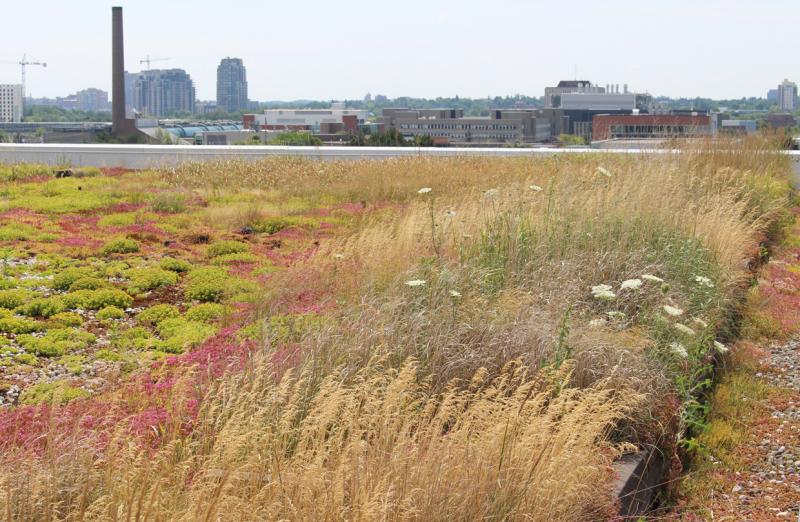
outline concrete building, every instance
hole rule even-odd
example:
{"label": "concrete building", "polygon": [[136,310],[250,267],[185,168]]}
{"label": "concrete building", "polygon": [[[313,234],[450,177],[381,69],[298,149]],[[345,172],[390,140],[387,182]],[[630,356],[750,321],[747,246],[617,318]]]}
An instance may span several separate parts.
{"label": "concrete building", "polygon": [[632,111],[637,108],[636,101],[636,95],[632,93],[581,93],[565,93],[560,96],[560,105],[557,107],[566,110],[596,110],[600,111],[611,110],[623,110]]}
{"label": "concrete building", "polygon": [[606,88],[593,85],[589,80],[577,80],[573,81],[565,80],[561,80],[556,87],[545,87],[544,104],[544,108],[552,108],[560,106],[560,96],[564,94],[573,93],[592,93],[597,94],[606,92]]}
{"label": "concrete building", "polygon": [[223,58],[217,69],[217,104],[218,108],[231,112],[235,112],[247,110],[248,106],[248,86],[246,78],[246,70],[240,58]]}
{"label": "concrete building", "polygon": [[519,143],[548,141],[552,136],[552,121],[543,111],[534,109],[518,110],[492,110],[489,117],[464,117],[463,109],[429,109],[413,110],[402,108],[386,108],[380,120],[386,130],[393,128],[409,139],[419,136],[429,136],[439,143]]}
{"label": "concrete building", "polygon": [[592,139],[596,141],[615,139],[653,139],[678,138],[712,134],[712,122],[709,114],[688,114],[653,115],[649,114],[598,114],[593,117],[592,128]]}
{"label": "concrete building", "polygon": [[303,130],[320,134],[323,124],[342,124],[354,117],[356,125],[364,124],[368,117],[368,111],[364,109],[346,109],[343,104],[334,104],[330,109],[270,109],[264,110],[263,114],[245,115],[244,121],[246,127],[262,130]]}
{"label": "concrete building", "polygon": [[727,119],[721,119],[718,129],[718,132],[724,134],[733,134],[737,135],[744,134],[752,134],[757,132],[757,125],[755,120]]}
{"label": "concrete building", "polygon": [[797,100],[798,92],[796,83],[789,81],[787,78],[782,83],[778,85],[778,103],[779,109],[783,112],[795,112],[797,109]]}
{"label": "concrete building", "polygon": [[89,88],[77,92],[75,95],[78,110],[89,111],[107,111],[110,109],[108,92],[95,88]]}
{"label": "concrete building", "polygon": [[21,122],[23,118],[23,96],[21,84],[0,84],[0,122]]}
{"label": "concrete building", "polygon": [[181,69],[168,69],[162,70],[154,69],[137,73],[133,81],[131,106],[137,113],[149,116],[162,117],[182,113],[194,114],[195,108],[195,89],[191,76]]}

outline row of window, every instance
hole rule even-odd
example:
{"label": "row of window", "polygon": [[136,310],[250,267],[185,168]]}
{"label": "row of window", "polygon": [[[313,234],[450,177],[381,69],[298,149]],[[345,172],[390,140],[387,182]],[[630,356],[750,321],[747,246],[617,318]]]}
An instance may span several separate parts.
{"label": "row of window", "polygon": [[448,129],[471,130],[516,130],[519,125],[507,124],[476,124],[454,123],[402,123],[398,126],[402,129]]}

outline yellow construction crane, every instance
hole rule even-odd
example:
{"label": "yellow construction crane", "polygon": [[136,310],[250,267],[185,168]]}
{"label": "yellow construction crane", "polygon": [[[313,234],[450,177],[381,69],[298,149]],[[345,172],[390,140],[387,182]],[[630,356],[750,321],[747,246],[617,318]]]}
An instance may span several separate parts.
{"label": "yellow construction crane", "polygon": [[147,70],[150,70],[151,66],[151,62],[161,61],[165,61],[171,59],[169,58],[152,58],[152,60],[148,54],[146,58],[139,61],[140,64],[146,63],[147,65]]}

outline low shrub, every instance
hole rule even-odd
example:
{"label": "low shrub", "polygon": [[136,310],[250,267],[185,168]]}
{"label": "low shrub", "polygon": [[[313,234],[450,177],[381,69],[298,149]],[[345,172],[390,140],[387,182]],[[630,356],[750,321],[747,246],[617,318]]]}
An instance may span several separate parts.
{"label": "low shrub", "polygon": [[48,318],[57,314],[64,310],[64,303],[59,297],[51,297],[49,298],[39,298],[33,299],[15,309],[15,313],[31,317],[35,317]]}
{"label": "low shrub", "polygon": [[213,335],[217,330],[213,327],[206,324],[187,320],[184,318],[172,318],[162,321],[157,328],[158,334],[165,340],[160,349],[168,353],[181,353],[198,345]]}
{"label": "low shrub", "polygon": [[223,305],[216,303],[203,303],[190,307],[185,314],[186,320],[204,323],[213,323],[229,312],[229,308]]}
{"label": "low shrub", "polygon": [[125,313],[122,309],[115,306],[106,306],[97,312],[96,317],[100,320],[107,320],[122,319],[125,317]]}
{"label": "low shrub", "polygon": [[204,267],[193,270],[188,274],[185,292],[187,299],[205,302],[217,302],[221,300],[225,293],[229,278],[227,272],[223,269],[212,267]]}
{"label": "low shrub", "polygon": [[226,254],[214,257],[211,262],[215,265],[222,265],[239,262],[244,263],[253,263],[261,260],[258,256],[249,252],[240,252],[238,253]]}
{"label": "low shrub", "polygon": [[174,272],[158,268],[137,268],[126,271],[125,276],[129,278],[128,291],[133,294],[138,294],[146,292],[162,286],[166,286],[176,284],[179,280],[178,275]]}
{"label": "low shrub", "polygon": [[57,327],[80,327],[83,323],[83,319],[79,314],[72,312],[62,312],[56,314],[49,318],[48,324]]}
{"label": "low shrub", "polygon": [[230,240],[224,240],[213,243],[208,246],[206,253],[208,257],[213,258],[225,255],[243,253],[249,251],[249,245],[243,242]]}
{"label": "low shrub", "polygon": [[159,265],[163,270],[167,270],[180,273],[184,272],[188,272],[192,267],[191,263],[187,261],[170,257],[166,257],[161,260]]}
{"label": "low shrub", "polygon": [[58,273],[54,275],[52,282],[52,286],[55,290],[64,291],[69,290],[72,284],[81,279],[86,278],[93,277],[94,271],[87,267],[70,267],[62,270]]}
{"label": "low shrub", "polygon": [[114,306],[124,309],[130,307],[133,302],[133,298],[126,293],[118,289],[112,288],[106,288],[95,290],[80,290],[75,292],[71,292],[63,296],[63,300],[64,304],[67,309],[83,309],[98,310],[110,306]]}
{"label": "low shrub", "polygon": [[94,290],[110,286],[108,281],[95,277],[81,277],[73,282],[68,289],[69,291],[88,290]]}
{"label": "low shrub", "polygon": [[112,332],[109,338],[112,347],[121,351],[143,351],[155,349],[160,345],[160,340],[156,339],[148,330],[142,327],[135,327]]}
{"label": "low shrub", "polygon": [[42,331],[46,329],[45,324],[25,318],[11,317],[2,317],[0,320],[0,333],[21,334],[26,334],[39,331]]}
{"label": "low shrub", "polygon": [[64,404],[76,399],[87,397],[91,394],[82,388],[74,387],[69,385],[64,382],[52,383],[40,383],[32,386],[24,390],[21,394],[19,399],[21,404],[30,405],[37,405],[45,403]]}
{"label": "low shrub", "polygon": [[34,296],[34,293],[26,289],[11,289],[7,290],[0,290],[0,308],[10,309],[14,309],[20,306],[29,300]]}
{"label": "low shrub", "polygon": [[140,250],[139,244],[134,240],[126,238],[118,238],[108,242],[102,247],[101,252],[102,255],[107,256],[113,254],[121,254],[134,253]]}
{"label": "low shrub", "polygon": [[141,324],[153,326],[157,325],[166,319],[175,318],[180,316],[180,312],[174,305],[168,304],[158,304],[148,308],[139,313],[136,319]]}
{"label": "low shrub", "polygon": [[96,338],[94,335],[88,332],[74,328],[62,328],[60,329],[50,329],[41,337],[36,337],[28,334],[18,335],[16,339],[19,345],[23,347],[28,351],[40,356],[50,357],[61,356],[74,351],[87,348],[91,344],[95,342]]}

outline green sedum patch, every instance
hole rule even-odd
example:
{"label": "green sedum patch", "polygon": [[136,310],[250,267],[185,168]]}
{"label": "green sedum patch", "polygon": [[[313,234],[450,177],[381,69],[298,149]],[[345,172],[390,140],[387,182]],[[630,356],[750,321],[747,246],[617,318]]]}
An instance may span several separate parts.
{"label": "green sedum patch", "polygon": [[44,383],[40,383],[30,387],[23,391],[19,399],[22,404],[29,405],[36,405],[45,403],[60,404],[65,404],[73,400],[90,396],[89,392],[81,388],[71,386],[63,382]]}
{"label": "green sedum patch", "polygon": [[140,250],[139,243],[134,240],[126,238],[119,238],[107,242],[102,248],[100,253],[104,256],[108,256],[114,254],[125,254],[138,252]]}
{"label": "green sedum patch", "polygon": [[234,254],[244,253],[249,251],[249,245],[243,242],[228,240],[224,240],[222,241],[218,241],[209,245],[206,252],[208,257],[213,258],[220,256]]}
{"label": "green sedum patch", "polygon": [[125,274],[130,281],[127,287],[131,294],[139,294],[164,286],[175,285],[179,279],[178,275],[174,272],[158,268],[135,268],[127,271]]}
{"label": "green sedum patch", "polygon": [[28,351],[37,355],[48,357],[61,356],[71,352],[87,348],[88,346],[96,341],[96,337],[92,333],[74,328],[62,328],[60,329],[48,329],[44,336],[38,337],[27,334],[16,336],[17,343]]}

